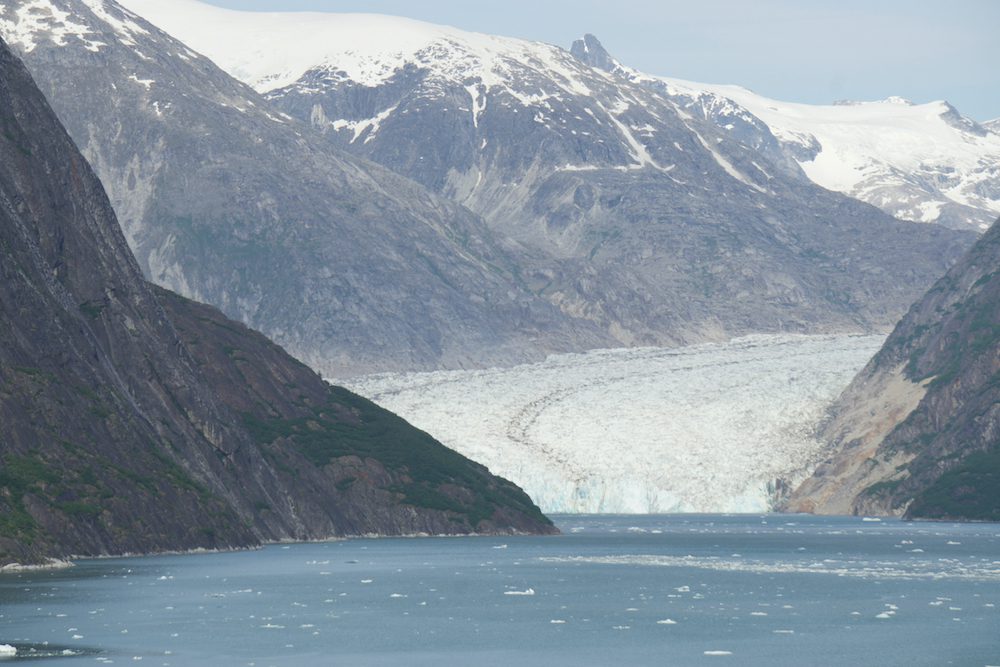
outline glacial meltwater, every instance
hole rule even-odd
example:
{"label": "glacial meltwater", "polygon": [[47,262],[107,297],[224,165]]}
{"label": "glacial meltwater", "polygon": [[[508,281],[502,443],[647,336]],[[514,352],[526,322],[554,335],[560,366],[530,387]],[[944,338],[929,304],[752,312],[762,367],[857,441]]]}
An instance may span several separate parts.
{"label": "glacial meltwater", "polygon": [[87,664],[217,665],[633,665],[1000,665],[1000,525],[933,523],[775,515],[572,516],[556,517],[562,537],[368,539],[270,546],[256,551],[78,561],[72,569],[0,574],[0,642],[18,650],[11,663],[67,666]]}

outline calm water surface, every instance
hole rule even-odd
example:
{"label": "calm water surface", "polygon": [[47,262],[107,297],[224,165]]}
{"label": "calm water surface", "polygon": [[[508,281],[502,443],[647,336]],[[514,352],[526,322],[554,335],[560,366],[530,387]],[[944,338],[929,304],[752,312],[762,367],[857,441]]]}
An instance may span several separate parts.
{"label": "calm water surface", "polygon": [[0,643],[15,644],[23,658],[11,662],[39,665],[124,664],[185,665],[778,665],[1000,665],[1000,524],[937,524],[794,516],[556,516],[564,536],[548,538],[446,538],[365,540],[272,546],[251,552],[80,561],[65,571],[0,575]]}

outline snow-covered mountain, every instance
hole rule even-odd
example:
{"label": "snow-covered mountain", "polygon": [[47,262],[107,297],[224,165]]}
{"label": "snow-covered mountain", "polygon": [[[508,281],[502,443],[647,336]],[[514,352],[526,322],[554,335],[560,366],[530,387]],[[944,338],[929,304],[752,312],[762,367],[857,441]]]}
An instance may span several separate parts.
{"label": "snow-covered mountain", "polygon": [[732,102],[728,105],[743,115],[747,131],[738,134],[689,112],[662,91],[599,68],[559,47],[383,16],[340,14],[235,12],[188,0],[125,0],[127,4],[259,90],[274,107],[323,134],[332,147],[371,159],[481,214],[495,234],[519,246],[522,284],[571,316],[586,320],[624,346],[688,343],[759,332],[825,332],[888,328],[920,292],[972,241],[946,230],[899,223],[871,206],[815,186],[761,121]]}
{"label": "snow-covered mountain", "polygon": [[995,121],[978,124],[943,100],[918,105],[897,96],[874,102],[841,101],[830,105],[797,104],[770,99],[739,86],[706,84],[644,74],[615,60],[591,34],[573,43],[572,54],[595,67],[666,94],[689,113],[710,120],[735,139],[750,144],[764,145],[761,135],[775,136],[783,152],[816,184],[872,204],[899,219],[943,224],[955,228],[985,231],[1000,211],[1000,131]]}
{"label": "snow-covered mountain", "polygon": [[[638,103],[625,93],[603,108],[596,104],[574,109],[566,101],[575,95],[596,93],[594,84],[559,47],[470,32],[398,18],[372,15],[232,12],[189,0],[125,0],[127,4],[261,92],[283,99],[315,123],[335,131],[349,143],[371,144],[393,114],[415,113],[413,106],[399,101],[399,72],[408,68],[422,70],[432,83],[426,96],[440,96],[470,116],[475,127],[489,104],[523,103],[530,119],[541,124],[571,125],[572,118],[592,127],[571,128],[581,140],[603,141],[605,151],[583,151],[567,160],[566,169],[651,166],[669,168],[674,161],[658,149],[653,135],[662,130],[656,114],[622,113]],[[715,121],[721,131],[720,147],[736,142],[764,154],[782,166],[797,164],[814,183],[873,204],[897,218],[983,231],[1000,212],[1000,135],[966,118],[945,101],[916,105],[894,97],[880,102],[840,103],[826,106],[788,103],[769,99],[741,87],[704,84],[646,75],[615,61],[590,34],[573,46],[573,55],[613,77],[658,89],[688,112]],[[454,173],[434,174],[432,178],[449,180],[441,189],[458,199],[473,198],[483,170],[466,170],[478,160],[459,151]],[[331,88],[351,89],[348,104],[324,104],[318,94]],[[739,177],[756,181],[760,176],[752,166]],[[450,83],[466,93],[449,95]],[[489,156],[488,145],[477,149]],[[429,162],[424,154],[415,161]],[[638,104],[648,109],[649,99]]]}
{"label": "snow-covered mountain", "polygon": [[823,446],[812,434],[825,409],[879,346],[882,336],[755,336],[724,343],[669,349],[612,350],[550,357],[546,362],[503,369],[383,375],[352,379],[351,388],[386,405],[454,448],[519,484],[545,511],[597,513],[720,512],[762,512],[809,473]]}
{"label": "snow-covered mountain", "polygon": [[546,353],[612,344],[613,338],[569,316],[516,281],[520,265],[477,215],[384,168],[333,147],[305,124],[279,112],[253,90],[141,18],[108,0],[4,0],[0,5],[0,34],[19,55],[106,188],[131,246],[148,279],[214,306],[266,333],[303,360],[327,372],[454,367],[488,363],[514,363],[544,357]]}
{"label": "snow-covered mountain", "polygon": [[657,79],[671,96],[683,101],[683,107],[701,110],[714,107],[720,100],[732,100],[762,120],[812,181],[829,189],[838,191],[872,204],[898,218],[920,222],[934,222],[958,228],[985,230],[1000,212],[1000,135],[965,117],[945,100],[918,105],[897,96],[874,102],[841,102],[831,105],[812,105],[775,101],[738,86],[716,86],[671,79]]}

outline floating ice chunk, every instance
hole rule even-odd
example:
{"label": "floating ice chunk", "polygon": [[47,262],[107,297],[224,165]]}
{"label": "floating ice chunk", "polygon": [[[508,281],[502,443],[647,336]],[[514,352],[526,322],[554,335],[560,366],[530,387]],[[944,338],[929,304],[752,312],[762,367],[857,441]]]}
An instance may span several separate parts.
{"label": "floating ice chunk", "polygon": [[722,650],[707,650],[702,653],[706,656],[731,656],[733,652]]}
{"label": "floating ice chunk", "polygon": [[566,622],[565,620],[559,619],[551,619],[549,624],[565,624]]}
{"label": "floating ice chunk", "polygon": [[750,616],[760,616],[758,617],[768,616],[768,612],[755,611],[750,613]]}
{"label": "floating ice chunk", "polygon": [[881,518],[875,517],[863,517],[862,520],[864,522],[881,522],[882,520]]}
{"label": "floating ice chunk", "polygon": [[5,657],[3,658],[16,656],[18,650],[14,646],[6,644],[0,644],[0,656]]}
{"label": "floating ice chunk", "polygon": [[945,543],[948,545],[960,545],[963,543],[956,541],[952,541],[950,540]]}
{"label": "floating ice chunk", "polygon": [[512,590],[504,591],[503,595],[527,596],[531,596],[535,595],[534,589],[530,587],[522,591],[516,590]]}
{"label": "floating ice chunk", "polygon": [[491,548],[495,549],[506,549],[509,547],[508,546],[505,542],[505,544],[496,545]]}
{"label": "floating ice chunk", "polygon": [[893,617],[893,614],[890,612],[884,612],[877,614],[875,618],[880,619],[889,619]]}
{"label": "floating ice chunk", "polygon": [[373,579],[364,579],[360,581],[360,583],[365,584],[369,584],[373,582]]}
{"label": "floating ice chunk", "polygon": [[388,597],[393,598],[403,598],[407,597],[406,595],[398,593],[393,593]]}
{"label": "floating ice chunk", "polygon": [[673,625],[677,624],[677,621],[668,618],[666,619],[659,620],[655,623],[659,624],[664,625]]}
{"label": "floating ice chunk", "polygon": [[690,592],[690,587],[688,586],[683,586],[675,588],[676,591],[681,593]]}
{"label": "floating ice chunk", "polygon": [[776,630],[772,630],[773,634],[794,634],[794,630],[784,629],[774,629]]}

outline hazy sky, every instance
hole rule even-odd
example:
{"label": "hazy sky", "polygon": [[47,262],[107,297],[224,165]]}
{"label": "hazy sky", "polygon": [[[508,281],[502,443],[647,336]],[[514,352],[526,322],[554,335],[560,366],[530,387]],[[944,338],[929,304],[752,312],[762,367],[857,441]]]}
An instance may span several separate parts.
{"label": "hazy sky", "polygon": [[648,73],[711,83],[736,83],[776,99],[824,104],[839,99],[873,100],[898,95],[920,103],[945,98],[966,115],[980,121],[1000,117],[1000,0],[991,0],[679,0],[207,0],[216,5],[252,10],[312,10],[393,14],[479,31],[543,41],[566,47],[585,32],[596,34],[610,53],[624,63]]}

